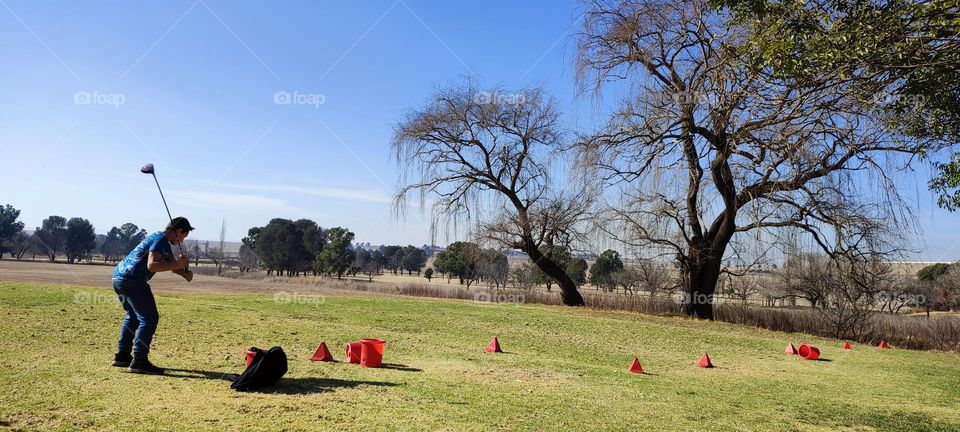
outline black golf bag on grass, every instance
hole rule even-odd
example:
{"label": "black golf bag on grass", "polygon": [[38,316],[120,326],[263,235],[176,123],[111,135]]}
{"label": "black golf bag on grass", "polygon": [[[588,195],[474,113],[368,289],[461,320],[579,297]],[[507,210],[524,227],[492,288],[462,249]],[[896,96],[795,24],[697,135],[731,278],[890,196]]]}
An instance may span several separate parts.
{"label": "black golf bag on grass", "polygon": [[287,371],[287,358],[281,347],[276,346],[267,351],[262,350],[255,348],[250,349],[257,352],[250,364],[242,374],[238,376],[230,386],[237,391],[243,391],[268,387],[276,384]]}

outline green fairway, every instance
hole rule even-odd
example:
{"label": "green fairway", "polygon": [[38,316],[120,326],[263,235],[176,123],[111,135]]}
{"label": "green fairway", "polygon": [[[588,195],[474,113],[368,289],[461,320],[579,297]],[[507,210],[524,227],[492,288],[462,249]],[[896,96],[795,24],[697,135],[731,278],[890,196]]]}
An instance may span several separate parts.
{"label": "green fairway", "polygon": [[[840,351],[841,341],[772,332],[727,324],[612,312],[533,305],[501,305],[381,296],[280,297],[271,295],[195,294],[158,295],[160,322],[151,357],[158,366],[197,372],[171,372],[181,377],[136,375],[109,366],[122,313],[109,289],[0,283],[0,424],[15,429],[388,430],[939,430],[960,431],[960,356],[954,353],[883,350],[855,344],[852,352]],[[258,393],[236,393],[217,375],[242,372],[244,347],[281,345],[289,356],[289,371],[278,388]],[[343,344],[365,336],[386,339],[385,369],[367,369],[345,363],[310,363],[308,359],[321,340],[327,342],[337,359],[343,361]],[[818,345],[826,361],[807,361],[782,354],[786,343]],[[497,335],[506,353],[488,354],[481,351]],[[694,364],[706,350],[718,367],[704,370]],[[630,374],[626,370],[635,356],[639,357],[647,375]]]}

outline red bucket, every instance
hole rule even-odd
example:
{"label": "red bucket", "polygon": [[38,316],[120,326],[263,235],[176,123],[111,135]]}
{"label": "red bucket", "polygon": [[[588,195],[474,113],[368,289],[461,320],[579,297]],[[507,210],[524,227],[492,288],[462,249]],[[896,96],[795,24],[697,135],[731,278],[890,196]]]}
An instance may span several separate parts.
{"label": "red bucket", "polygon": [[807,344],[802,344],[798,350],[798,354],[803,358],[809,360],[817,360],[820,356],[820,352],[818,348]]}
{"label": "red bucket", "polygon": [[249,366],[258,352],[261,350],[252,347],[245,350],[246,358],[246,367],[250,367]]}
{"label": "red bucket", "polygon": [[374,339],[365,338],[360,341],[362,345],[360,363],[362,367],[378,368],[381,366],[382,358],[384,352],[386,340]]}
{"label": "red bucket", "polygon": [[346,356],[349,363],[354,363],[359,364],[361,361],[361,354],[362,346],[361,342],[354,342],[346,344]]}

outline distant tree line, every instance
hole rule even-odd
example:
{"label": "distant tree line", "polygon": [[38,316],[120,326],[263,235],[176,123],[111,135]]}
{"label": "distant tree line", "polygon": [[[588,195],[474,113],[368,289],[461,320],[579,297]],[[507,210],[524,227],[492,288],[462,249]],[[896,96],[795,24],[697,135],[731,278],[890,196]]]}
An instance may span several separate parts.
{"label": "distant tree line", "polygon": [[116,261],[122,258],[147,237],[147,231],[132,223],[126,223],[119,227],[114,227],[108,232],[104,241],[100,247],[100,251],[105,261]]}
{"label": "distant tree line", "polygon": [[[331,234],[339,235],[341,243],[346,236],[347,244],[353,237],[353,233],[342,228],[332,229],[323,229],[314,221],[307,219],[294,220],[274,218],[266,226],[249,228],[247,236],[243,238],[240,253],[243,262],[243,257],[254,258],[256,262],[242,266],[248,269],[261,268],[272,274],[293,276],[312,272],[316,275],[321,259],[321,253],[327,245]],[[323,259],[330,259],[334,256],[333,245]],[[340,260],[346,260],[345,256]]]}
{"label": "distant tree line", "polygon": [[123,257],[146,237],[147,232],[131,222],[113,228],[99,242],[94,227],[89,220],[79,217],[67,218],[55,215],[49,216],[30,235],[24,230],[25,224],[19,220],[20,211],[9,204],[0,206],[0,259],[8,252],[15,260],[20,260],[27,256],[34,258],[41,256],[52,262],[59,256],[65,256],[68,263],[92,260],[94,253],[99,252],[105,261],[117,261]]}
{"label": "distant tree line", "polygon": [[410,245],[406,246],[382,246],[376,250],[370,250],[354,245],[355,234],[344,227],[323,228],[310,219],[291,220],[278,218],[270,221],[266,226],[251,228],[242,242],[240,253],[241,271],[260,269],[266,270],[268,274],[291,276],[308,275],[336,275],[339,280],[345,274],[353,275],[364,274],[370,279],[387,271],[397,274],[403,272],[420,274],[429,256],[428,250]]}
{"label": "distant tree line", "polygon": [[405,270],[408,275],[416,274],[420,275],[431,253],[429,248],[421,248],[411,245],[403,246],[391,245],[389,246],[381,246],[375,250],[357,248],[354,262],[350,270],[353,275],[361,273],[367,276],[369,280],[385,271],[389,271],[395,274],[402,274]]}
{"label": "distant tree line", "polygon": [[451,244],[443,251],[437,253],[433,265],[433,270],[445,277],[448,283],[455,278],[468,288],[474,283],[480,281],[486,282],[493,286],[501,287],[506,285],[509,272],[507,256],[500,251],[492,249],[483,249],[475,243],[458,241]]}

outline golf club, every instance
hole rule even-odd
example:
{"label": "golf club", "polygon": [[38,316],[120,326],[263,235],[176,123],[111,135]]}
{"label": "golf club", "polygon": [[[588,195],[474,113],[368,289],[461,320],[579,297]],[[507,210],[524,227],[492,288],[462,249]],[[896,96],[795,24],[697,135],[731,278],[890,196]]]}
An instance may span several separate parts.
{"label": "golf club", "polygon": [[[159,191],[165,208],[169,219],[172,223],[172,217],[161,188],[155,174],[154,164],[150,163],[143,166],[140,171],[143,173],[152,175],[154,179]],[[181,244],[178,241],[177,246],[181,256],[183,254]],[[186,272],[188,270],[188,266],[183,268]]]}

